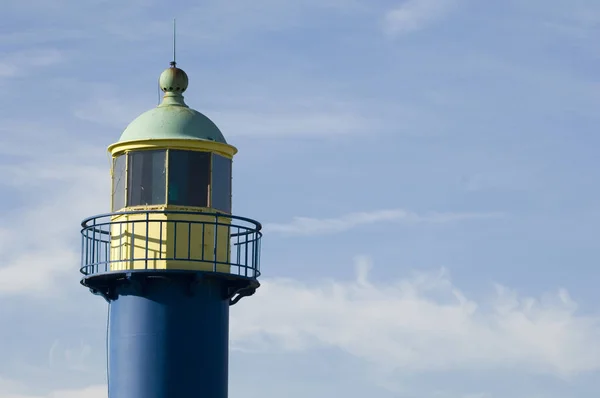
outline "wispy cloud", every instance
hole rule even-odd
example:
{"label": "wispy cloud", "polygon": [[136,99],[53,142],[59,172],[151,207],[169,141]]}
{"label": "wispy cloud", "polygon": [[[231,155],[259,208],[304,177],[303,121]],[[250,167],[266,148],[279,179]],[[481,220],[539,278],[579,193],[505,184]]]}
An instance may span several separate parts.
{"label": "wispy cloud", "polygon": [[[352,135],[368,132],[372,135],[385,125],[373,114],[371,106],[349,102],[341,102],[334,98],[328,100],[318,99],[303,100],[299,98],[292,100],[287,98],[288,94],[278,89],[270,93],[271,98],[258,98],[245,90],[253,90],[241,86],[238,96],[245,96],[249,101],[244,105],[239,105],[239,98],[221,98],[219,104],[206,107],[187,100],[189,106],[203,113],[217,124],[227,138],[240,137],[286,138],[291,137],[325,138]],[[76,118],[110,127],[120,132],[132,120],[143,112],[157,105],[158,97],[154,102],[149,97],[144,100],[134,98],[125,100],[115,97],[107,87],[96,87],[90,96],[73,107],[73,113]],[[316,82],[304,81],[305,85],[312,85]]]}
{"label": "wispy cloud", "polygon": [[384,21],[384,28],[386,32],[391,35],[395,35],[419,30],[445,16],[455,5],[458,0],[406,0],[400,5],[390,10],[385,14]]}
{"label": "wispy cloud", "polygon": [[154,103],[147,101],[126,100],[123,98],[117,98],[114,95],[94,96],[73,107],[73,116],[84,121],[96,123],[96,124],[113,128],[117,137],[125,128],[128,124],[145,111],[151,109],[152,105],[156,106],[158,102]]}
{"label": "wispy cloud", "polygon": [[381,210],[369,212],[360,212],[352,213],[333,218],[324,218],[294,217],[292,221],[288,223],[268,223],[263,227],[270,232],[274,232],[292,235],[318,235],[343,232],[364,225],[385,222],[422,223],[444,223],[475,219],[486,219],[502,217],[503,213],[436,213],[434,212],[421,215],[416,213],[401,209],[392,209],[388,210]]}
{"label": "wispy cloud", "polygon": [[536,0],[532,0],[527,2],[515,2],[512,6],[520,13],[518,15],[531,17],[531,24],[540,24],[554,30],[558,33],[576,39],[588,40],[595,44],[597,30],[600,25],[600,7],[598,2],[593,0],[573,0],[568,2]]}
{"label": "wispy cloud", "polygon": [[317,138],[324,138],[343,135],[350,135],[366,131],[374,127],[367,119],[356,113],[340,111],[329,111],[321,109],[314,109],[306,111],[301,111],[297,110],[252,112],[239,110],[228,110],[209,112],[224,132],[228,132],[228,137],[244,136],[284,138],[294,136]]}
{"label": "wispy cloud", "polygon": [[64,60],[63,54],[58,50],[50,48],[43,48],[41,49],[37,49],[17,52],[6,55],[0,58],[0,78],[6,78],[27,75],[36,69],[50,66],[58,64]]}
{"label": "wispy cloud", "polygon": [[[10,131],[0,142],[6,142],[5,152],[20,157],[20,162],[0,161],[0,171],[3,177],[0,183],[9,196],[21,201],[22,208],[17,212],[8,211],[0,214],[0,235],[3,239],[0,245],[0,295],[19,295],[42,296],[62,291],[55,286],[55,282],[69,275],[76,278],[80,258],[77,232],[81,219],[92,214],[100,213],[108,207],[109,187],[109,165],[101,161],[105,148],[90,149],[89,145],[83,144],[58,133],[45,137],[39,137],[39,131],[48,131],[23,122],[19,129],[13,130],[7,126]],[[29,126],[38,132],[37,145],[31,145]]]}
{"label": "wispy cloud", "polygon": [[600,315],[578,315],[577,305],[563,289],[539,298],[520,296],[509,288],[497,285],[489,300],[472,300],[453,284],[446,271],[416,275],[412,277],[383,283],[369,281],[363,257],[358,279],[351,282],[336,281],[307,284],[288,279],[266,279],[258,294],[250,300],[242,301],[233,309],[232,336],[234,346],[243,345],[246,349],[267,350],[278,349],[300,351],[312,348],[335,347],[389,371],[427,372],[445,370],[499,369],[551,374],[566,377],[585,372],[600,370],[600,347],[596,343],[600,335]]}
{"label": "wispy cloud", "polygon": [[[47,35],[36,35],[23,32],[0,35],[0,42],[29,42],[40,43],[51,40],[70,40],[84,37],[89,40],[110,37],[137,42],[155,43],[168,37],[171,23],[161,11],[161,3],[153,0],[131,0],[125,3],[111,6],[101,1],[83,3],[72,0],[54,1],[50,3],[34,0],[21,0],[8,13],[16,19],[27,15],[27,20],[39,22],[30,27],[33,31]],[[304,25],[316,14],[334,14],[356,12],[364,9],[363,0],[304,0],[292,2],[285,2],[270,0],[262,0],[250,2],[238,0],[206,0],[199,6],[192,2],[183,2],[175,12],[180,26],[186,27],[179,32],[179,38],[191,43],[225,41],[260,32],[279,32]],[[96,22],[102,20],[102,25]],[[48,20],[53,21],[49,26]]]}
{"label": "wispy cloud", "polygon": [[0,379],[0,397],[3,398],[83,398],[105,398],[107,395],[107,386],[101,385],[91,386],[79,389],[68,389],[52,391],[46,394],[39,394],[29,393],[34,387],[32,382],[27,386],[8,380],[4,380]]}
{"label": "wispy cloud", "polygon": [[73,342],[68,342],[64,345],[59,339],[55,340],[50,349],[48,355],[48,360],[50,368],[59,368],[62,370],[90,371],[89,364],[91,355],[93,351],[92,347],[81,340],[79,346],[72,347]]}

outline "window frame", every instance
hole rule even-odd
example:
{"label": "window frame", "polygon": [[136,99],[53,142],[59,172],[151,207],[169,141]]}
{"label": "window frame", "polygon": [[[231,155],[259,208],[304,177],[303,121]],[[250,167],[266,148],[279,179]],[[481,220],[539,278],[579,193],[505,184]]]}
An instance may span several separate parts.
{"label": "window frame", "polygon": [[[111,172],[111,203],[110,207],[112,212],[116,212],[127,208],[128,180],[128,175],[129,157],[127,152],[124,152],[112,157]],[[123,190],[123,207],[115,210],[114,203],[116,191],[115,188],[115,171],[117,159],[124,156],[125,165],[123,178],[124,189]]]}
{"label": "window frame", "polygon": [[[232,195],[233,183],[232,185],[233,171],[233,159],[211,151],[211,172],[210,176],[211,180],[210,188],[211,186],[210,199],[210,208],[215,211],[221,212],[227,214],[233,214],[232,205],[233,207]],[[215,156],[219,156],[225,159],[229,162],[229,173],[228,177],[229,183],[229,187],[228,204],[229,212],[221,209],[218,209],[214,207],[212,191],[213,185],[213,178],[214,174],[213,173],[214,169],[213,165]]]}
{"label": "window frame", "polygon": [[[167,160],[169,149],[167,148],[143,148],[145,149],[133,150],[129,150],[125,152],[126,157],[126,171],[127,175],[126,182],[126,189],[125,191],[126,197],[125,208],[143,208],[157,206],[166,206],[167,202],[167,198],[168,180],[167,181],[168,165]],[[136,154],[146,152],[154,152],[165,151],[164,161],[165,173],[165,201],[161,203],[154,204],[150,204],[130,205],[129,194],[129,170],[131,158],[132,154]]]}
{"label": "window frame", "polygon": [[[166,205],[188,208],[208,209],[214,211],[226,214],[232,214],[232,209],[233,203],[232,199],[233,195],[233,181],[232,183],[233,175],[233,160],[231,157],[208,150],[195,150],[175,148],[169,148],[167,150],[166,185]],[[209,173],[209,181],[207,193],[208,196],[207,201],[207,206],[199,206],[175,204],[170,203],[168,194],[169,186],[170,171],[171,151],[197,152],[210,154]],[[221,156],[230,162],[228,181],[229,179],[229,202],[228,206],[230,210],[229,212],[219,209],[213,208],[214,168],[214,156]]]}
{"label": "window frame", "polygon": [[[167,165],[166,182],[166,205],[174,206],[183,208],[206,209],[212,209],[212,158],[213,152],[209,150],[195,150],[175,148],[166,149],[168,153],[167,157],[168,161]],[[171,151],[189,152],[200,153],[205,153],[209,155],[209,159],[208,182],[207,191],[206,206],[198,206],[182,204],[173,204],[169,202],[169,194],[170,176],[170,157]]]}

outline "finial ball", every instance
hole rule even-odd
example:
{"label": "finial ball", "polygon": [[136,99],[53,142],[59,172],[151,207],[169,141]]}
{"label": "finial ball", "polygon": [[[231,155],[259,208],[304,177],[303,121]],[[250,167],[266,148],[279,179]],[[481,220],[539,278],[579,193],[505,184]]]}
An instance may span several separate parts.
{"label": "finial ball", "polygon": [[183,70],[173,66],[162,72],[159,79],[159,83],[160,89],[164,92],[183,93],[187,89],[188,85],[188,76]]}

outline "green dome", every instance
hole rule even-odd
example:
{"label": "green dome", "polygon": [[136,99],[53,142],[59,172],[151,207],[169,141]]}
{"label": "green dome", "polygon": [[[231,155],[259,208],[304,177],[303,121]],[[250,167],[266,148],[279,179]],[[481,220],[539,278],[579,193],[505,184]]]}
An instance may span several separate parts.
{"label": "green dome", "polygon": [[186,105],[181,94],[187,87],[187,76],[184,71],[173,66],[162,73],[158,83],[165,94],[162,103],[155,108],[143,113],[129,124],[121,135],[119,142],[152,139],[185,139],[206,140],[226,143],[224,136],[219,129],[208,117]]}
{"label": "green dome", "polygon": [[120,137],[119,142],[150,139],[194,139],[215,141],[222,143],[226,143],[224,136],[216,125],[207,117],[201,113],[186,106],[176,105],[166,105],[161,105],[144,113],[131,122],[124,131]]}

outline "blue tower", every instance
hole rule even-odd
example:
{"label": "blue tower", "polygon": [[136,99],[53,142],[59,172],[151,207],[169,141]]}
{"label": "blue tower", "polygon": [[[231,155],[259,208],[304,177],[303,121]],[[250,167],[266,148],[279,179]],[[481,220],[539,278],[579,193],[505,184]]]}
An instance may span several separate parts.
{"label": "blue tower", "polygon": [[128,125],[118,141],[107,148],[112,158],[112,213],[87,218],[82,223],[82,285],[108,301],[108,398],[226,398],[228,385],[229,307],[244,297],[252,295],[258,287],[261,232],[261,224],[251,219],[232,215],[232,161],[237,149],[227,143],[219,129],[209,118],[185,105],[182,94],[188,87],[188,75],[173,62],[159,77],[159,84],[164,96],[161,104],[141,115]]}

